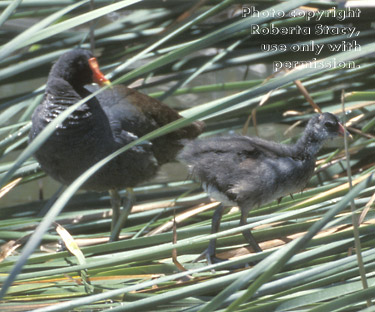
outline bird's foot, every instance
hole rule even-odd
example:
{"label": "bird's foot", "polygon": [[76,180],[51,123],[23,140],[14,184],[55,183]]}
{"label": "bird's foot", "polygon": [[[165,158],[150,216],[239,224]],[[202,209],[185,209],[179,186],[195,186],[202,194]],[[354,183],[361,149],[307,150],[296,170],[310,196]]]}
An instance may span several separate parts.
{"label": "bird's foot", "polygon": [[208,248],[198,256],[193,262],[195,263],[203,259],[206,259],[209,265],[217,263],[220,263],[227,260],[228,259],[221,259],[216,257],[214,253],[210,252],[209,248]]}
{"label": "bird's foot", "polygon": [[[208,247],[207,249],[198,256],[193,262],[194,263],[195,263],[203,259],[206,259],[208,264],[209,265],[210,265],[223,262],[227,260],[228,259],[221,259],[216,257],[215,254],[210,251]],[[213,268],[212,273],[215,273],[215,271]]]}
{"label": "bird's foot", "polygon": [[[203,259],[206,259],[208,264],[209,265],[221,263],[222,263],[229,260],[216,257],[216,255],[211,253],[208,247],[204,252],[199,255],[193,262],[195,263]],[[236,270],[250,267],[255,265],[255,263],[244,263],[246,264],[242,264],[232,265],[225,268],[231,270]],[[215,271],[213,268],[212,273],[215,273]]]}

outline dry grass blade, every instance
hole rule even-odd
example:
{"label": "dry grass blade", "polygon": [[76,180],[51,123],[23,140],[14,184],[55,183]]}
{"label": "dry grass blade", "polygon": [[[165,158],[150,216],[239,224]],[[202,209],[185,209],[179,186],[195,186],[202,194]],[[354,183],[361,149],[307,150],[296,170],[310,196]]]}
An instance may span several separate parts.
{"label": "dry grass blade", "polygon": [[22,179],[21,177],[18,178],[12,181],[0,189],[0,198],[4,197],[4,196],[20,183]]}
{"label": "dry grass blade", "polygon": [[[177,256],[178,256],[177,252],[177,249],[173,249],[172,252],[172,260],[173,262],[176,266],[178,270],[183,272],[188,270],[178,261]],[[173,244],[176,244],[177,242],[177,227],[175,218],[175,214],[174,212],[173,225]],[[182,281],[187,281],[193,279],[193,277],[189,275],[188,276],[184,276],[182,279]]]}
{"label": "dry grass blade", "polygon": [[[83,265],[87,262],[84,255],[77,244],[74,239],[66,229],[59,224],[56,223],[56,231],[60,236],[69,252],[73,254],[77,260],[78,263]],[[81,270],[80,273],[82,282],[84,285],[87,293],[93,293],[94,289],[92,285],[88,274],[86,270]],[[77,281],[78,285],[79,284],[81,283]]]}
{"label": "dry grass blade", "polygon": [[173,27],[175,23],[179,23],[187,19],[193,14],[200,8],[205,5],[208,0],[201,0],[194,5],[188,10],[179,16],[174,23],[171,24],[170,27],[172,26]]}
{"label": "dry grass blade", "polygon": [[[252,120],[256,136],[259,136],[257,125],[256,116],[256,109],[258,108],[254,108],[251,112],[246,121],[242,129],[242,135],[246,135],[250,123],[250,119]],[[257,107],[261,107],[269,100],[271,96],[277,89],[275,89],[266,93],[261,99]],[[270,75],[261,83],[264,84],[271,79],[275,77],[276,73]]]}
{"label": "dry grass blade", "polygon": [[[199,214],[203,212],[217,207],[220,203],[216,202],[215,202],[208,204],[204,205],[200,205],[196,207],[194,207],[182,213],[177,215],[176,220],[175,222],[178,224],[183,221],[188,219],[195,215]],[[169,221],[153,230],[145,236],[150,236],[165,232],[173,228],[174,221],[174,217],[173,219]]]}
{"label": "dry grass blade", "polygon": [[[350,189],[349,182],[345,182],[347,183],[342,184],[327,191],[321,193],[303,201],[296,204],[284,210],[291,210],[300,207],[308,206],[309,204],[313,204],[314,202],[318,202],[321,200],[331,198],[334,196],[336,196],[349,190]],[[371,172],[357,178],[352,181],[352,185],[354,186],[365,180],[371,176]]]}
{"label": "dry grass blade", "polygon": [[284,133],[285,136],[289,134],[287,133],[289,133],[294,129],[300,125],[301,125],[303,121],[301,120],[300,120],[296,122],[285,130]]}
{"label": "dry grass blade", "polygon": [[1,246],[0,251],[0,262],[3,262],[8,256],[13,255],[11,254],[23,244],[13,240],[11,240]]}
{"label": "dry grass blade", "polygon": [[365,207],[362,212],[359,218],[358,223],[361,224],[363,223],[365,218],[369,211],[372,205],[373,206],[374,206],[375,198],[375,192],[371,197],[369,201],[367,202]]}
{"label": "dry grass blade", "polygon": [[375,139],[375,135],[370,135],[372,134],[365,133],[362,131],[353,127],[348,127],[346,128],[350,130],[350,131],[355,133],[365,138],[370,139]]}
{"label": "dry grass blade", "polygon": [[256,109],[257,108],[253,109],[247,118],[247,119],[243,127],[242,128],[242,135],[246,135],[247,134],[250,123],[250,119],[251,120],[253,121],[254,131],[255,129],[255,133],[258,137],[258,130],[256,120]]}
{"label": "dry grass blade", "polygon": [[[361,109],[366,107],[374,105],[375,103],[374,101],[367,101],[363,102],[357,103],[350,105],[345,105],[345,112],[352,111],[357,109]],[[337,109],[333,110],[334,115],[335,114],[342,113],[342,109]],[[351,124],[351,120],[355,120],[355,118],[351,118],[346,124],[352,125]],[[363,116],[363,113],[362,115],[359,116]],[[357,116],[356,118],[358,118]]]}
{"label": "dry grass blade", "polygon": [[11,240],[7,242],[0,247],[0,263],[2,262],[8,257],[12,255],[14,251],[24,244],[29,238],[31,235],[30,234],[23,236],[23,237],[16,240]]}
{"label": "dry grass blade", "polygon": [[298,89],[303,95],[305,98],[310,104],[313,108],[315,112],[322,113],[322,111],[320,108],[314,101],[307,90],[304,86],[300,80],[299,80],[294,81],[294,82]]}
{"label": "dry grass blade", "polygon": [[[359,230],[360,223],[355,212],[355,202],[353,198],[350,202],[352,222],[353,227],[354,241],[355,250],[357,258],[361,281],[363,289],[368,289],[368,282],[362,254],[362,248],[360,239]],[[345,127],[344,137],[345,149],[346,160],[347,164],[347,173],[350,190],[352,190],[352,173],[350,165],[350,155],[348,147],[348,134]],[[345,113],[345,90],[343,89],[341,93],[342,112]],[[367,307],[371,307],[372,303],[370,299],[366,299]],[[351,140],[353,138],[350,136]]]}

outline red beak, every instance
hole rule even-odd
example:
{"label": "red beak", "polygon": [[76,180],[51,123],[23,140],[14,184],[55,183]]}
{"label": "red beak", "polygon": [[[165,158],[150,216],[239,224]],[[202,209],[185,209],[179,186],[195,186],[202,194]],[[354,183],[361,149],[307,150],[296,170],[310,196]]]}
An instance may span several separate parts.
{"label": "red beak", "polygon": [[339,124],[339,129],[338,131],[339,135],[344,136],[345,134],[346,133],[349,138],[352,139],[353,139],[352,135],[346,130],[345,130],[344,126],[340,123]]}
{"label": "red beak", "polygon": [[93,73],[93,81],[101,86],[107,85],[111,83],[110,82],[104,75],[100,70],[99,67],[97,60],[95,57],[93,57],[88,60],[88,62],[90,67]]}

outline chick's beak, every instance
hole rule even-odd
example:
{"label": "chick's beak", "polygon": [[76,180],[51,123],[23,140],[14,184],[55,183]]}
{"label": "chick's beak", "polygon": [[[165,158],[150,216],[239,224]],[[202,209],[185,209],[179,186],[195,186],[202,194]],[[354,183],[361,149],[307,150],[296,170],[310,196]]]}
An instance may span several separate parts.
{"label": "chick's beak", "polygon": [[353,137],[344,127],[340,122],[339,124],[339,128],[338,132],[340,136],[345,136],[345,132],[347,136],[351,139],[353,139]]}
{"label": "chick's beak", "polygon": [[95,57],[93,57],[88,60],[88,62],[90,67],[93,73],[93,81],[101,86],[108,85],[110,84],[110,82],[104,75],[100,70],[99,67],[97,60]]}

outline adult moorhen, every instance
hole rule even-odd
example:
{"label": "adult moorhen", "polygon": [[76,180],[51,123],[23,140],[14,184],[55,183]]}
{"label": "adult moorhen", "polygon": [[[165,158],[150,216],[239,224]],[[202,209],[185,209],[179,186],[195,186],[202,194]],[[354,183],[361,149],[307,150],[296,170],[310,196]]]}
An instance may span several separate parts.
{"label": "adult moorhen", "polygon": [[[214,212],[211,228],[211,233],[218,232],[223,211],[225,205],[239,205],[241,212],[240,225],[245,225],[249,211],[255,206],[259,206],[295,192],[302,191],[313,174],[317,154],[326,139],[344,134],[344,128],[335,116],[329,113],[325,113],[318,115],[314,115],[309,121],[300,139],[293,145],[287,145],[268,141],[258,138],[235,135],[231,136],[214,137],[206,139],[199,139],[188,143],[177,158],[187,164],[193,177],[200,181],[203,187],[208,194],[223,203]],[[211,239],[208,248],[204,253],[209,263],[222,261],[215,257],[216,239]],[[244,230],[242,234],[255,252],[262,251],[249,230]]]}
{"label": "adult moorhen", "polygon": [[[113,152],[144,135],[181,117],[178,112],[155,99],[123,85],[117,85],[105,90],[76,109],[54,132],[34,155],[45,172],[58,181],[64,184],[69,184],[90,167]],[[196,122],[190,125],[158,138],[144,144],[138,145],[118,156],[98,171],[82,185],[82,189],[99,191],[110,190],[113,208],[112,229],[111,239],[116,241],[122,226],[117,226],[117,234],[113,228],[119,217],[120,201],[117,190],[125,188],[133,187],[153,177],[161,165],[174,159],[182,147],[181,139],[193,139],[203,131],[204,123]],[[42,103],[38,106],[32,116],[32,126],[29,138],[31,142],[59,113],[100,88],[96,85],[90,85],[94,82],[102,85],[109,82],[100,71],[97,63],[91,52],[81,49],[74,49],[63,54],[53,66],[49,74],[44,96]]]}

